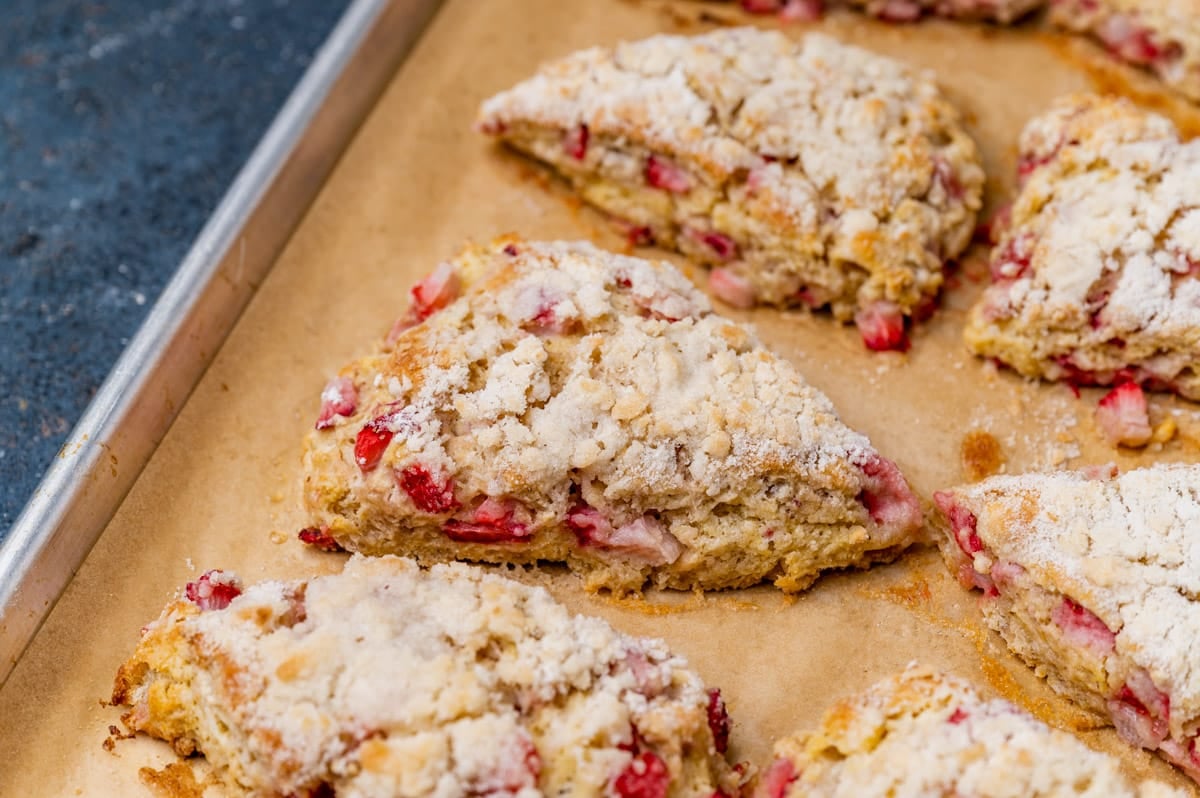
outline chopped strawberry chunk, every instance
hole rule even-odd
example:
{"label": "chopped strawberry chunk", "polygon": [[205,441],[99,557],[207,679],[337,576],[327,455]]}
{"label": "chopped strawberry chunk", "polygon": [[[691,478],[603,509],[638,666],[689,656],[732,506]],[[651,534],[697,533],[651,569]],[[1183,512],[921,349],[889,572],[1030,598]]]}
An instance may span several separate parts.
{"label": "chopped strawberry chunk", "polygon": [[338,377],[329,381],[321,393],[322,404],[319,416],[315,426],[319,430],[334,426],[336,417],[346,417],[352,415],[357,408],[358,394],[357,389],[353,381],[347,377]]}
{"label": "chopped strawberry chunk", "polygon": [[522,730],[516,735],[498,743],[501,748],[496,769],[483,778],[478,779],[471,786],[469,794],[475,796],[511,796],[527,794],[536,790],[542,766],[542,762],[537,750],[527,733]]}
{"label": "chopped strawberry chunk", "polygon": [[[934,180],[942,186],[947,196],[954,200],[961,200],[965,195],[965,189],[950,163],[943,157],[935,156],[933,160],[934,170]],[[917,17],[912,17],[915,19],[920,16],[920,7],[913,3],[909,3],[916,7]],[[897,0],[891,0],[887,5],[891,5]],[[903,1],[908,4],[908,0]]]}
{"label": "chopped strawberry chunk", "polygon": [[419,320],[423,320],[433,313],[443,308],[457,297],[460,286],[460,280],[457,272],[449,263],[441,263],[430,274],[415,285],[409,290],[413,306]]}
{"label": "chopped strawberry chunk", "polygon": [[956,725],[960,724],[967,719],[968,713],[960,707],[956,707],[948,719],[948,723]]}
{"label": "chopped strawberry chunk", "polygon": [[663,760],[652,751],[646,751],[635,757],[616,778],[613,785],[616,795],[622,798],[663,798],[667,795],[670,782],[670,775]]}
{"label": "chopped strawberry chunk", "polygon": [[875,11],[875,17],[890,22],[899,23],[916,21],[922,16],[922,10],[919,4],[910,0],[886,0],[882,7]]}
{"label": "chopped strawberry chunk", "polygon": [[989,266],[991,274],[993,280],[998,282],[1019,279],[1025,276],[1030,270],[1033,251],[1033,240],[1030,235],[1026,234],[1010,238],[1001,249],[993,254]]}
{"label": "chopped strawberry chunk", "polygon": [[876,454],[860,466],[865,480],[859,498],[876,524],[885,532],[903,534],[921,525],[922,519],[919,501],[894,463]]}
{"label": "chopped strawberry chunk", "polygon": [[1055,624],[1059,626],[1068,642],[1092,652],[1098,656],[1104,656],[1113,651],[1115,644],[1115,635],[1099,617],[1065,595],[1059,605],[1052,610],[1051,617]]}
{"label": "chopped strawberry chunk", "polygon": [[504,246],[502,251],[507,255],[511,257],[515,257],[519,254],[519,250],[517,246],[513,243],[509,243]]}
{"label": "chopped strawberry chunk", "polygon": [[960,549],[969,557],[983,550],[983,545],[977,533],[977,518],[970,510],[956,501],[953,494],[948,491],[936,491],[933,495],[935,504],[947,517],[951,526],[951,530]]}
{"label": "chopped strawberry chunk", "polygon": [[752,308],[756,302],[756,292],[753,286],[748,280],[729,269],[717,267],[709,273],[709,287],[713,294],[733,307],[742,308]]}
{"label": "chopped strawberry chunk", "polygon": [[300,541],[321,550],[330,552],[343,551],[344,549],[330,533],[328,525],[318,527],[310,527],[300,530],[298,537]]}
{"label": "chopped strawberry chunk", "polygon": [[219,570],[209,570],[195,581],[187,583],[185,590],[186,597],[204,611],[225,609],[237,597],[242,594],[242,583],[236,575]]}
{"label": "chopped strawberry chunk", "polygon": [[1096,421],[1102,433],[1110,444],[1134,447],[1144,446],[1151,439],[1152,431],[1149,421],[1146,397],[1140,386],[1134,382],[1125,382],[1112,390],[1101,399],[1096,411]]}
{"label": "chopped strawberry chunk", "polygon": [[727,261],[735,259],[738,255],[738,246],[732,238],[720,232],[696,230],[691,233],[702,243],[721,261]]}
{"label": "chopped strawberry chunk", "polygon": [[539,334],[564,334],[576,326],[578,319],[571,316],[562,316],[558,311],[567,298],[561,291],[543,285],[527,285],[522,287],[514,302],[513,313],[520,321],[522,327],[530,329]]}
{"label": "chopped strawberry chunk", "polygon": [[648,246],[655,244],[655,237],[651,227],[643,225],[635,225],[629,222],[619,222],[618,226],[624,233],[628,244],[633,247]]}
{"label": "chopped strawberry chunk", "polygon": [[[1169,699],[1155,688],[1146,675],[1144,679],[1153,692],[1147,696],[1148,704],[1127,682],[1108,702],[1108,707],[1113,723],[1119,735],[1130,744],[1154,750],[1166,738],[1169,728]],[[1136,673],[1130,676],[1144,676],[1144,672]],[[1149,693],[1142,684],[1140,692]]]}
{"label": "chopped strawberry chunk", "polygon": [[669,533],[658,519],[651,515],[646,515],[615,529],[608,520],[596,509],[586,505],[578,505],[568,512],[564,523],[575,535],[580,545],[621,551],[653,565],[671,564],[680,556],[683,547],[674,536]]}
{"label": "chopped strawberry chunk", "polygon": [[709,727],[713,736],[715,749],[719,754],[724,754],[727,749],[731,725],[727,710],[719,689],[714,688],[708,690],[707,718]]}
{"label": "chopped strawberry chunk", "polygon": [[647,160],[644,173],[645,179],[649,185],[674,193],[684,193],[691,189],[692,183],[690,176],[681,168],[669,160],[652,154]]}
{"label": "chopped strawberry chunk", "polygon": [[396,479],[400,486],[408,495],[418,509],[430,513],[442,513],[457,509],[460,505],[455,497],[453,480],[448,476],[439,480],[426,468],[418,464],[409,466],[398,472]]}
{"label": "chopped strawberry chunk", "polygon": [[858,310],[854,317],[866,348],[876,351],[908,351],[910,344],[905,329],[905,319],[899,306],[887,300],[877,300]]}
{"label": "chopped strawberry chunk", "polygon": [[475,509],[467,519],[452,519],[443,524],[443,532],[452,540],[459,542],[490,543],[525,542],[533,535],[529,527],[532,517],[527,508],[519,502],[511,499],[499,500],[489,497]]}
{"label": "chopped strawberry chunk", "polygon": [[762,776],[755,794],[757,798],[784,798],[788,786],[799,777],[791,760],[784,758],[777,758],[768,768]]}
{"label": "chopped strawberry chunk", "polygon": [[587,153],[589,138],[589,130],[587,124],[581,124],[567,133],[564,138],[564,148],[568,155],[577,160],[583,161]]}
{"label": "chopped strawberry chunk", "polygon": [[[644,652],[635,648],[631,648],[626,651],[625,663],[633,676],[637,686],[637,691],[648,698],[652,698],[662,693],[665,687],[660,670],[651,663]],[[636,727],[634,730],[636,743]],[[636,746],[628,750],[636,750]]]}
{"label": "chopped strawberry chunk", "polygon": [[779,12],[779,19],[785,22],[812,22],[821,19],[824,9],[824,0],[786,0]]}
{"label": "chopped strawberry chunk", "polygon": [[783,5],[783,0],[740,0],[740,4],[743,9],[751,13],[762,14],[773,13],[782,9]]}
{"label": "chopped strawberry chunk", "polygon": [[365,424],[360,430],[356,438],[354,453],[356,462],[364,473],[373,470],[379,463],[383,454],[394,435],[390,425],[392,414],[384,414],[373,419]]}
{"label": "chopped strawberry chunk", "polygon": [[1125,60],[1137,65],[1148,65],[1177,58],[1180,51],[1177,44],[1169,43],[1162,45],[1155,41],[1155,34],[1149,29],[1138,25],[1136,21],[1127,15],[1117,14],[1106,19],[1096,32],[1098,36],[1112,53]]}

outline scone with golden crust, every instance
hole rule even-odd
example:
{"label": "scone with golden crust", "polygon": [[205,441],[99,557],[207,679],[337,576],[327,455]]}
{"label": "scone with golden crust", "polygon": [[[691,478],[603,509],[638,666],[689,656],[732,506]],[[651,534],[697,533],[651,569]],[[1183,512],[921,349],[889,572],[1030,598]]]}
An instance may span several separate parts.
{"label": "scone with golden crust", "polygon": [[1183,798],[1184,793],[1159,782],[1133,783],[1122,774],[1116,759],[1092,750],[1067,733],[1050,728],[1005,700],[983,700],[965,681],[912,664],[904,672],[832,707],[817,731],[786,738],[775,744],[775,762],[763,773],[756,798],[924,798],[935,796],[970,796],[980,798]]}
{"label": "scone with golden crust", "polygon": [[1150,69],[1166,83],[1193,100],[1200,101],[1200,0],[1051,0],[1050,20],[1065,29],[1093,35],[1115,56],[1132,64]]}
{"label": "scone with golden crust", "polygon": [[935,501],[946,516],[948,528],[941,541],[944,556],[964,584],[983,590],[983,617],[1019,655],[1056,689],[1101,719],[1111,721],[1126,741],[1155,751],[1200,781],[1200,753],[1195,746],[1200,726],[1200,596],[1200,465],[1161,465],[1112,476],[1114,470],[995,476],[979,483],[935,494]]}
{"label": "scone with golden crust", "polygon": [[970,313],[965,332],[966,343],[978,355],[997,358],[1024,375],[1081,384],[1116,384],[1132,381],[1200,400],[1200,142],[1182,143],[1172,122],[1121,99],[1081,94],[1061,99],[1049,112],[1030,121],[1021,137],[1021,171],[1024,181],[991,258],[992,283]]}
{"label": "scone with golden crust", "polygon": [[840,421],[828,399],[805,382],[790,364],[767,351],[748,328],[713,314],[707,299],[672,265],[607,253],[586,243],[502,241],[469,247],[413,288],[413,306],[401,330],[373,354],[347,366],[326,390],[321,418],[307,440],[305,497],[313,520],[309,537],[369,554],[402,553],[427,561],[564,562],[585,575],[589,589],[639,590],[646,582],[665,587],[709,589],[749,585],[768,578],[788,592],[805,588],[823,569],[859,566],[894,557],[914,540],[922,523],[919,503],[894,465]]}
{"label": "scone with golden crust", "polygon": [[927,76],[889,59],[814,33],[795,42],[777,32],[738,27],[692,37],[662,35],[612,48],[590,48],[542,66],[537,75],[486,101],[479,112],[479,128],[555,168],[588,201],[627,223],[635,238],[670,246],[711,267],[710,288],[722,299],[741,308],[755,304],[829,306],[838,320],[856,319],[867,345],[877,349],[905,349],[905,319],[930,312],[943,281],[943,265],[969,244],[985,181],[976,146],[963,129],[960,117]]}
{"label": "scone with golden crust", "polygon": [[132,729],[170,741],[179,754],[203,753],[238,795],[398,798],[405,796],[643,796],[708,798],[720,790],[734,794],[738,779],[723,757],[730,725],[718,690],[707,690],[698,677],[660,641],[626,636],[598,619],[571,615],[545,592],[457,563],[422,571],[410,559],[354,557],[340,574],[288,582],[270,581],[243,588],[235,577],[217,572],[206,573],[144,629],[136,651],[117,673],[113,702],[131,707],[124,717]]}

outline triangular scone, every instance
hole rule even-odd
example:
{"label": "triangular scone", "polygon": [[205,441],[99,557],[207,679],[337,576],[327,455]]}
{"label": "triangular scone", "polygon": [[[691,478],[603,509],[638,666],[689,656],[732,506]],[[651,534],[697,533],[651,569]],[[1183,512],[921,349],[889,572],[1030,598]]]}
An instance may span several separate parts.
{"label": "triangular scone", "polygon": [[112,703],[132,707],[123,718],[132,729],[169,741],[179,754],[203,753],[235,795],[385,798],[428,796],[657,796],[675,798],[735,794],[738,778],[723,756],[731,726],[718,690],[710,689],[661,641],[624,636],[599,619],[572,615],[544,591],[456,563],[423,571],[409,559],[352,557],[341,574],[288,582],[268,581],[244,588],[233,574],[206,572],[144,629],[136,651],[117,673]]}
{"label": "triangular scone", "polygon": [[984,590],[983,612],[986,622],[1001,634],[1013,650],[1059,691],[1101,718],[1112,722],[1127,742],[1153,749],[1200,781],[1200,752],[1196,745],[1200,714],[1200,533],[1200,465],[1161,465],[1120,474],[1067,472],[993,477],[977,484],[934,494],[950,528],[940,542],[948,563],[964,584]]}
{"label": "triangular scone", "polygon": [[587,200],[627,223],[634,239],[654,240],[714,267],[709,286],[722,300],[744,307],[754,304],[829,306],[839,320],[856,319],[867,345],[877,349],[905,348],[905,318],[930,312],[943,280],[943,265],[969,244],[985,181],[977,149],[964,130],[959,115],[927,76],[892,60],[814,33],[795,42],[779,33],[739,27],[692,37],[662,35],[612,48],[592,48],[543,66],[536,76],[484,102],[479,117],[480,128],[557,169]]}
{"label": "triangular scone", "polygon": [[1200,142],[1181,143],[1173,123],[1121,99],[1081,95],[1061,99],[1050,112],[1031,121],[1021,136],[1021,171],[1024,181],[991,257],[992,284],[971,311],[965,333],[966,342],[978,355],[997,358],[1025,375],[1082,384],[1108,384],[1134,381],[1200,400]]}
{"label": "triangular scone", "polygon": [[1184,798],[1185,793],[1158,781],[1133,782],[1124,776],[1116,759],[1091,749],[1066,732],[1054,730],[1005,700],[983,700],[965,681],[912,664],[905,671],[831,707],[817,731],[780,740],[775,746],[775,762],[761,774],[755,798],[930,798],[934,796],[970,796],[984,798]]}
{"label": "triangular scone", "polygon": [[1057,25],[1072,31],[1089,33],[1097,38],[1111,54],[1132,64],[1148,68],[1166,83],[1191,99],[1200,102],[1200,2],[1196,0],[1054,0],[1050,4],[1049,19]]}
{"label": "triangular scone", "polygon": [[638,589],[645,583],[687,589],[745,586],[767,578],[788,592],[806,588],[822,570],[891,559],[914,540],[922,522],[919,504],[895,466],[839,420],[831,404],[787,363],[765,349],[748,328],[713,314],[706,298],[672,265],[606,253],[586,243],[531,243],[503,239],[487,247],[469,247],[413,289],[412,321],[426,316],[376,353],[346,367],[325,391],[321,419],[307,440],[305,492],[314,527],[353,552],[410,554],[426,561],[461,559],[497,562],[565,561],[586,575],[589,588]]}

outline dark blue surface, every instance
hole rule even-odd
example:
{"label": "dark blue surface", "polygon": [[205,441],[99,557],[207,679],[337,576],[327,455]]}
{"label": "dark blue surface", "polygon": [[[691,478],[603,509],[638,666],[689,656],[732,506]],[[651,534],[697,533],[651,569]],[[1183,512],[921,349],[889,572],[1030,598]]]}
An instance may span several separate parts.
{"label": "dark blue surface", "polygon": [[7,0],[0,5],[0,539],[5,534],[73,426],[245,159],[347,5],[346,0],[214,0],[81,2],[77,0]]}

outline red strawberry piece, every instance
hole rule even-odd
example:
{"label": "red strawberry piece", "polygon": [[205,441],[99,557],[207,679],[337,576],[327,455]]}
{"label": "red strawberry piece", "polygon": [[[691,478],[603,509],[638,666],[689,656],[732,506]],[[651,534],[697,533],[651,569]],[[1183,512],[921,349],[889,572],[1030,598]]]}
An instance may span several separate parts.
{"label": "red strawberry piece", "polygon": [[1011,238],[997,251],[993,254],[989,266],[992,278],[996,282],[1020,279],[1028,273],[1031,267],[1033,241],[1031,235],[1025,234]]}
{"label": "red strawberry piece", "polygon": [[599,511],[587,504],[579,504],[568,511],[565,521],[566,526],[574,533],[580,546],[600,545],[611,536],[613,529],[607,518]]}
{"label": "red strawberry piece", "polygon": [[682,554],[682,546],[674,536],[670,534],[659,520],[650,514],[616,528],[598,511],[584,503],[570,509],[564,523],[575,535],[580,545],[621,551],[655,565],[670,564]]}
{"label": "red strawberry piece", "polygon": [[1001,588],[1006,589],[1014,585],[1017,579],[1026,572],[1021,565],[1002,559],[995,562],[992,567],[989,575],[998,593]]}
{"label": "red strawberry piece", "polygon": [[345,550],[330,534],[328,525],[319,527],[310,527],[300,530],[298,537],[300,541],[323,551],[334,552]]}
{"label": "red strawberry piece", "polygon": [[756,291],[750,282],[729,269],[719,267],[713,269],[709,274],[708,282],[711,292],[725,302],[734,307],[743,308],[752,308],[756,302]]}
{"label": "red strawberry piece", "polygon": [[1119,14],[1109,17],[1097,30],[1097,34],[1111,52],[1125,60],[1137,65],[1149,65],[1161,60],[1169,60],[1176,55],[1179,46],[1172,43],[1161,45],[1155,41],[1154,33],[1148,29],[1140,26],[1128,16]]}
{"label": "red strawberry piece", "polygon": [[778,758],[767,769],[761,778],[756,793],[756,798],[783,798],[789,785],[798,778],[794,765],[788,758]]}
{"label": "red strawberry piece", "polygon": [[521,503],[511,499],[499,500],[488,497],[465,519],[452,519],[443,524],[443,533],[456,542],[493,543],[526,542],[532,534],[529,526],[532,519],[530,512]]}
{"label": "red strawberry piece", "polygon": [[1135,447],[1143,446],[1150,441],[1152,433],[1149,421],[1146,397],[1139,385],[1134,382],[1126,382],[1117,386],[1101,399],[1096,411],[1096,423],[1109,444]]}
{"label": "red strawberry piece", "polygon": [[732,238],[720,232],[696,230],[691,233],[696,238],[721,261],[727,261],[735,259],[738,255],[738,246]]}
{"label": "red strawberry piece", "polygon": [[[947,196],[955,200],[961,200],[965,194],[965,189],[951,165],[946,159],[936,155],[933,160],[935,182],[941,185]],[[916,6],[917,16],[920,17],[920,7]],[[897,0],[891,0],[887,5],[891,5]]]}
{"label": "red strawberry piece", "polygon": [[740,4],[743,9],[751,13],[761,14],[773,13],[782,9],[783,4],[783,0],[740,0]]}
{"label": "red strawberry piece", "polygon": [[952,713],[948,719],[948,723],[956,725],[960,724],[967,719],[968,713],[960,707],[957,707]]}
{"label": "red strawberry piece", "polygon": [[[643,651],[631,648],[626,651],[625,658],[625,663],[632,674],[637,685],[637,691],[648,698],[652,698],[662,693],[664,686],[660,670],[653,665]],[[635,743],[636,741],[636,727],[635,730]],[[629,750],[636,750],[636,747]]]}
{"label": "red strawberry piece", "polygon": [[452,511],[460,506],[454,494],[453,480],[448,476],[440,480],[423,466],[416,464],[407,467],[397,473],[396,478],[398,483],[419,510],[429,513],[440,513]]}
{"label": "red strawberry piece", "polygon": [[921,525],[922,519],[919,501],[894,463],[876,454],[861,465],[865,483],[859,497],[871,517],[884,531],[904,531]]}
{"label": "red strawberry piece", "polygon": [[1061,602],[1051,611],[1051,618],[1062,631],[1065,639],[1073,645],[1086,649],[1102,657],[1113,651],[1115,644],[1115,635],[1099,617],[1069,597],[1064,596]]}
{"label": "red strawberry piece", "polygon": [[457,297],[460,289],[460,279],[456,270],[449,263],[441,263],[433,271],[410,289],[410,306],[406,314],[396,321],[385,340],[389,344],[394,343],[401,333],[414,326],[448,305]]}
{"label": "red strawberry piece", "polygon": [[[1145,682],[1136,692],[1127,681],[1108,702],[1108,710],[1119,735],[1130,744],[1154,750],[1167,736],[1169,729],[1169,698],[1157,690],[1144,672],[1135,671],[1131,676]],[[1140,693],[1149,693],[1145,697]],[[1145,689],[1148,683],[1150,690]]]}
{"label": "red strawberry piece", "polygon": [[714,688],[707,691],[708,696],[707,715],[708,724],[713,736],[715,748],[718,753],[724,754],[727,749],[731,725],[727,710],[719,689]]}
{"label": "red strawberry piece", "polygon": [[779,12],[779,19],[785,22],[812,22],[821,19],[824,9],[824,0],[786,0]]}
{"label": "red strawberry piece", "polygon": [[519,250],[517,246],[513,242],[505,245],[502,251],[507,255],[511,257],[515,257],[519,254]]}
{"label": "red strawberry piece", "polygon": [[195,581],[187,583],[185,590],[186,597],[204,611],[225,609],[232,601],[242,593],[242,584],[238,576],[219,570],[209,570]]}
{"label": "red strawberry piece", "polygon": [[565,334],[576,326],[578,319],[569,316],[561,317],[556,309],[567,299],[561,291],[542,285],[524,285],[514,302],[513,314],[520,319],[521,326],[540,334]]}
{"label": "red strawberry piece", "polygon": [[1119,474],[1119,468],[1113,463],[1093,465],[1084,466],[1081,470],[1082,475],[1087,479],[1092,480],[1106,480],[1114,478]]}
{"label": "red strawberry piece", "polygon": [[854,317],[865,346],[874,351],[907,351],[911,346],[905,330],[905,319],[898,305],[887,300],[877,300],[858,310]]}
{"label": "red strawberry piece", "polygon": [[360,430],[356,438],[354,453],[356,462],[364,473],[371,471],[377,466],[381,459],[383,454],[394,435],[390,425],[393,415],[389,413],[377,417],[366,423]]}
{"label": "red strawberry piece", "polygon": [[648,246],[655,244],[655,237],[651,227],[643,225],[637,225],[629,221],[621,219],[615,220],[617,226],[624,234],[628,243],[631,247]]}
{"label": "red strawberry piece", "polygon": [[667,795],[670,782],[670,775],[663,760],[652,751],[645,751],[635,757],[616,778],[613,784],[616,795],[622,798],[663,798]]}
{"label": "red strawberry piece", "polygon": [[321,393],[322,402],[319,416],[315,426],[318,430],[325,429],[334,425],[336,417],[346,417],[352,415],[357,408],[358,394],[357,389],[353,381],[347,377],[338,377],[329,381]]}
{"label": "red strawberry piece", "polygon": [[895,23],[913,22],[919,19],[922,14],[921,6],[911,0],[888,0],[875,12],[875,16],[882,20]]}
{"label": "red strawberry piece", "polygon": [[499,743],[502,749],[496,769],[472,784],[468,794],[474,796],[512,796],[536,790],[542,765],[540,757],[532,741],[525,732],[521,732]]}
{"label": "red strawberry piece", "polygon": [[645,166],[644,175],[646,182],[650,185],[674,193],[684,193],[691,189],[692,182],[691,177],[681,168],[668,159],[651,154],[648,159]]}
{"label": "red strawberry piece", "polygon": [[587,152],[589,139],[589,130],[587,124],[581,124],[572,130],[567,132],[564,137],[564,148],[568,155],[577,160],[582,161],[585,157]]}
{"label": "red strawberry piece", "polygon": [[956,501],[953,494],[948,491],[937,491],[932,495],[936,506],[947,516],[956,541],[962,551],[969,557],[983,550],[983,545],[977,533],[977,518],[970,510]]}

